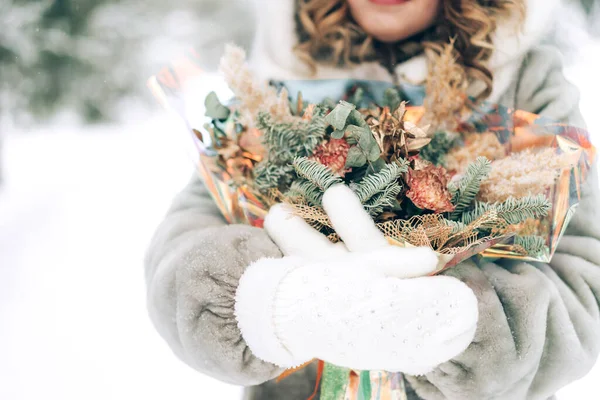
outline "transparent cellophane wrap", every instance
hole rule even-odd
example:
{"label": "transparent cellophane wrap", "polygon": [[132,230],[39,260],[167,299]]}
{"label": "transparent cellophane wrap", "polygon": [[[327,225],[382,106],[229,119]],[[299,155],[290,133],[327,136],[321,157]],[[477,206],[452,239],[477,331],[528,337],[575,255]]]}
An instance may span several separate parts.
{"label": "transparent cellophane wrap", "polygon": [[[525,254],[513,242],[513,236],[507,235],[484,241],[459,252],[440,254],[439,272],[473,256],[489,258],[507,258],[546,262],[550,261],[558,243],[579,203],[582,185],[590,171],[595,152],[587,132],[583,129],[554,122],[531,113],[490,104],[471,105],[460,126],[470,132],[493,132],[509,153],[538,148],[553,148],[556,154],[569,160],[568,167],[563,168],[551,188],[544,193],[552,204],[550,212],[539,222],[536,234],[544,237],[547,250],[534,257]],[[184,61],[150,79],[149,85],[155,95],[164,106],[174,111],[183,118],[194,144],[193,153],[199,174],[226,221],[232,224],[245,224],[261,227],[272,201],[252,188],[251,184],[239,170],[251,168],[261,159],[260,155],[246,152],[242,160],[225,160],[211,147],[210,136],[205,130],[204,125],[208,120],[204,115],[203,97],[222,81],[213,75],[203,74],[193,63]],[[418,124],[426,111],[420,106],[408,106],[406,116],[407,120]],[[238,139],[232,112],[226,124],[225,132],[234,141]],[[406,242],[395,237],[388,237],[390,243],[400,246],[411,246]]]}

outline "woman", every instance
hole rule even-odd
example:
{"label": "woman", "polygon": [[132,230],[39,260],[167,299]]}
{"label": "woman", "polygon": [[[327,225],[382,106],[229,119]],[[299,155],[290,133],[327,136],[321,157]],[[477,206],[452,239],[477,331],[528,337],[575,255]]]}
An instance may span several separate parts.
{"label": "woman", "polygon": [[[264,78],[279,80],[323,78],[384,80],[397,84],[425,84],[428,73],[427,54],[435,54],[453,39],[457,60],[464,73],[464,87],[473,96],[582,126],[577,91],[563,77],[559,53],[543,44],[545,34],[552,28],[558,0],[290,0],[256,1],[259,27],[252,55],[253,68]],[[472,317],[460,319],[461,333],[446,337],[455,344],[444,357],[434,358],[436,346],[424,346],[417,354],[431,355],[436,364],[412,369],[401,352],[396,355],[398,370],[408,373],[410,399],[544,400],[552,397],[557,390],[589,372],[600,350],[600,196],[595,173],[584,189],[582,201],[550,264],[511,261],[487,262],[466,261],[445,273],[449,298],[464,300],[460,310]],[[154,239],[145,261],[150,315],[158,330],[180,358],[201,372],[230,383],[254,387],[247,391],[247,399],[305,399],[313,392],[315,368],[306,369],[278,383],[269,381],[282,372],[285,356],[292,354],[295,360],[305,359],[309,352],[301,341],[307,335],[264,317],[265,303],[280,307],[284,297],[294,304],[313,301],[281,283],[283,278],[271,283],[275,274],[293,264],[280,234],[242,226],[227,226],[196,177],[177,197]],[[416,320],[416,314],[398,309],[397,319]],[[338,345],[333,356],[358,350]],[[304,316],[302,307],[286,308],[293,315]],[[303,260],[299,268],[309,268],[317,261]],[[274,333],[257,329],[274,323]],[[413,302],[426,301],[416,292]],[[471,292],[476,298],[476,304],[469,301]],[[472,314],[473,303],[477,309],[475,319]],[[357,268],[370,269],[374,265],[363,265]]]}

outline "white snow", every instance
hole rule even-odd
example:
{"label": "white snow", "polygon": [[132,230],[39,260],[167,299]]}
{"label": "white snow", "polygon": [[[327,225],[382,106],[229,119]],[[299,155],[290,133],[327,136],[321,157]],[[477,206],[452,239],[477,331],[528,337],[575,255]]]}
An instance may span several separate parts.
{"label": "white snow", "polygon": [[152,327],[146,313],[142,258],[151,235],[174,195],[186,182],[192,172],[192,164],[176,137],[185,132],[173,127],[173,121],[162,113],[146,120],[133,120],[125,126],[88,128],[83,131],[68,129],[45,129],[17,136],[8,136],[5,146],[6,178],[0,201],[0,399],[96,400],[119,399],[237,399],[241,392],[239,388],[226,385],[197,373],[178,361]]}
{"label": "white snow", "polygon": [[[142,257],[151,235],[174,195],[186,182],[192,170],[192,160],[186,156],[189,143],[182,126],[162,111],[151,116],[135,115],[124,125],[78,128],[56,126],[18,134],[9,131],[4,144],[5,181],[0,190],[0,399],[13,400],[45,399],[49,400],[212,399],[238,399],[242,391],[199,374],[177,360],[154,330],[146,315]],[[598,57],[566,71],[583,90],[582,109],[592,132],[600,132],[600,117],[595,110],[599,79],[595,75]],[[588,376],[561,391],[560,400],[584,400],[598,398],[600,366]],[[591,59],[594,51],[586,53]]]}

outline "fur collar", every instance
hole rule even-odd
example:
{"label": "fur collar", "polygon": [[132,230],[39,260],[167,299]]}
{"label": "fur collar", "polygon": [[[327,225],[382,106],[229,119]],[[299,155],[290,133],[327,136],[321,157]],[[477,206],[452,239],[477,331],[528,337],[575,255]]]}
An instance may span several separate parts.
{"label": "fur collar", "polygon": [[[259,76],[265,79],[310,79],[311,75],[308,69],[293,53],[293,49],[297,42],[295,23],[295,0],[272,0],[267,3],[263,0],[253,0],[258,24],[257,32],[252,50],[251,63]],[[506,21],[498,27],[494,35],[495,50],[489,64],[495,79],[493,91],[489,100],[496,101],[510,85],[528,51],[541,42],[555,25],[561,0],[526,0],[527,13],[523,30],[516,28],[516,18]],[[345,69],[326,67],[319,67],[315,79],[364,79],[390,81],[391,77],[385,69],[376,63],[364,63],[356,67]],[[424,55],[420,55],[400,64],[395,68],[400,79],[413,83],[423,83],[426,77],[427,67]],[[475,87],[471,90],[475,92],[479,89]]]}

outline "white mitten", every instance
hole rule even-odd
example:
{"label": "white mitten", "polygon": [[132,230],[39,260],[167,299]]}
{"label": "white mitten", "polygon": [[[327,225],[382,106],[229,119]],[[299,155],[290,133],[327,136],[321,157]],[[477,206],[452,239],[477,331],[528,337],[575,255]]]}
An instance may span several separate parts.
{"label": "white mitten", "polygon": [[405,279],[432,273],[436,268],[437,258],[431,250],[423,248],[408,249],[388,245],[351,190],[344,186],[336,186],[325,194],[323,202],[333,225],[346,245],[333,245],[324,236],[313,230],[300,218],[292,215],[282,206],[275,207],[265,222],[265,228],[287,256],[282,259],[262,259],[250,266],[241,278],[236,297],[236,314],[243,337],[254,354],[262,359],[284,367],[293,367],[315,358],[341,366],[362,370],[400,371],[412,374],[423,374],[462,352],[472,340],[477,322],[477,301],[471,290],[460,281],[449,277],[428,277]]}

